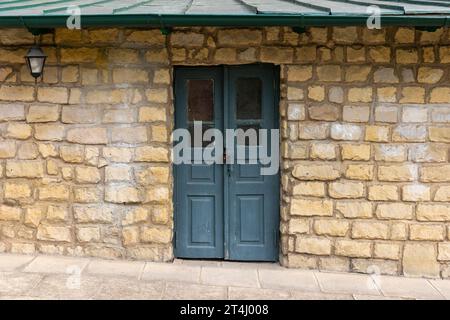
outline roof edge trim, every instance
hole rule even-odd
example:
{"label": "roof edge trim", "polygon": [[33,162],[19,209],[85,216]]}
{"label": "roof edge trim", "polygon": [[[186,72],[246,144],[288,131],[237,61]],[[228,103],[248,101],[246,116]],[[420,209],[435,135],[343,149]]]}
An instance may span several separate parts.
{"label": "roof edge trim", "polygon": [[[269,14],[247,15],[161,15],[157,14],[145,15],[127,15],[83,15],[81,22],[82,27],[160,27],[162,22],[166,27],[207,26],[260,27],[265,26],[295,26],[299,27],[320,26],[359,26],[366,25],[368,16],[364,15],[333,16],[331,15],[289,15]],[[24,27],[24,25],[29,28],[54,28],[66,26],[67,15],[49,15],[47,16],[0,16],[0,27]],[[450,25],[450,16],[442,15],[407,15],[397,16],[394,15],[390,16],[381,16],[381,23],[382,27],[393,26],[434,26],[438,27]]]}

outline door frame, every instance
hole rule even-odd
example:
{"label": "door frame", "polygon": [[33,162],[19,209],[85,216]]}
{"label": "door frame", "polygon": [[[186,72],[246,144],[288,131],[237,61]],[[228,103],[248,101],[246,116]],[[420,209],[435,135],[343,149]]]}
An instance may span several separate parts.
{"label": "door frame", "polygon": [[[174,100],[173,104],[174,108],[173,118],[174,122],[174,129],[178,129],[176,127],[177,112],[181,112],[176,106],[176,74],[175,69],[192,69],[221,67],[223,74],[223,93],[228,92],[229,70],[227,67],[232,67],[258,65],[265,65],[271,67],[273,74],[273,83],[274,125],[274,129],[280,129],[280,92],[281,70],[280,66],[268,63],[248,63],[250,64],[230,65],[202,65],[196,66],[174,65],[172,88]],[[280,263],[281,247],[280,220],[281,222],[281,200],[282,194],[281,177],[282,158],[280,152],[279,157],[278,192],[278,203],[279,212],[275,227],[277,231],[275,236],[276,246],[278,250],[278,254],[274,262]],[[175,203],[179,191],[177,181],[178,170],[176,165],[172,163],[173,199],[172,205],[173,219],[173,240],[172,238],[173,251],[176,252],[177,232],[177,215]],[[224,187],[223,208],[224,212],[229,209],[229,203],[225,200],[229,198],[229,178],[226,172],[227,168],[223,165],[223,177]],[[224,223],[224,259],[226,260],[229,250],[229,223]],[[223,109],[225,104],[229,103],[229,95],[223,94]],[[229,122],[228,114],[224,112],[223,117],[224,124]],[[282,136],[280,135],[278,143],[281,144]]]}

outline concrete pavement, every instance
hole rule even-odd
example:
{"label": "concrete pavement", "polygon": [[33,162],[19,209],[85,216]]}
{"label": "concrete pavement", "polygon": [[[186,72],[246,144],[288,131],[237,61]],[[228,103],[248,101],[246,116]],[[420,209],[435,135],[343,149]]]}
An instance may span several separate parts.
{"label": "concrete pavement", "polygon": [[172,263],[159,263],[132,261],[117,261],[72,257],[46,256],[33,256],[6,254],[0,254],[0,299],[191,299],[300,299],[304,300],[321,299],[450,299],[450,280],[442,280],[342,273],[329,273],[314,271],[286,269],[276,264],[254,263],[235,263],[231,262],[176,260]]}

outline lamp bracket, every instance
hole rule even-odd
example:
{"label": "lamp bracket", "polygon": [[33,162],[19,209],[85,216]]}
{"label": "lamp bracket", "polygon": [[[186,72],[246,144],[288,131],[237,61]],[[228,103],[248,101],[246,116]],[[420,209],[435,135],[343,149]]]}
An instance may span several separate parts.
{"label": "lamp bracket", "polygon": [[161,27],[160,30],[163,35],[168,35],[172,32],[172,28],[170,27]]}

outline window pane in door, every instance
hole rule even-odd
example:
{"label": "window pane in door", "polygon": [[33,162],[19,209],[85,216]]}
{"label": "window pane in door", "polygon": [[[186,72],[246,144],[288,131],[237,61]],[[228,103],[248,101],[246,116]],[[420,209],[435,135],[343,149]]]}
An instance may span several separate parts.
{"label": "window pane in door", "polygon": [[208,79],[206,80],[188,80],[188,119],[191,123],[191,121],[213,121],[214,115],[214,88],[212,79]]}
{"label": "window pane in door", "polygon": [[238,78],[236,85],[237,95],[236,116],[238,120],[255,119],[261,119],[261,106],[262,84],[260,78]]}

